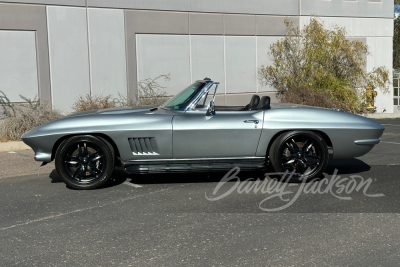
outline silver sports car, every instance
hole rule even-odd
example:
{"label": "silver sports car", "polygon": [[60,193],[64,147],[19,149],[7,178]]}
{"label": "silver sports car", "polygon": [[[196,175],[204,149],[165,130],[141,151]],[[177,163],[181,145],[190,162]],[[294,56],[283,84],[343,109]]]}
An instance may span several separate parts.
{"label": "silver sports car", "polygon": [[269,164],[279,173],[291,172],[297,174],[291,178],[308,179],[320,176],[328,164],[329,154],[333,152],[333,158],[350,158],[364,155],[379,143],[384,127],[371,119],[337,110],[297,107],[283,107],[271,108],[269,96],[253,95],[247,106],[215,106],[214,101],[219,83],[206,78],[194,83],[159,107],[147,107],[94,110],[73,114],[40,126],[24,134],[21,139],[35,151],[35,161],[46,163],[55,160],[56,169],[60,178],[71,187],[79,189],[91,189],[100,187],[109,180],[115,166],[122,166],[125,171],[133,174],[150,173],[226,171],[238,165],[242,170],[252,170],[264,167]]}

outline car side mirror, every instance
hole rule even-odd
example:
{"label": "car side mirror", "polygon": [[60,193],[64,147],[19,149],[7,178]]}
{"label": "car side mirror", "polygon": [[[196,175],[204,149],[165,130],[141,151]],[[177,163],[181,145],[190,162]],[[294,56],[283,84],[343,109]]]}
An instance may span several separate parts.
{"label": "car side mirror", "polygon": [[206,116],[211,116],[215,115],[215,108],[214,101],[210,101],[209,108],[207,109]]}

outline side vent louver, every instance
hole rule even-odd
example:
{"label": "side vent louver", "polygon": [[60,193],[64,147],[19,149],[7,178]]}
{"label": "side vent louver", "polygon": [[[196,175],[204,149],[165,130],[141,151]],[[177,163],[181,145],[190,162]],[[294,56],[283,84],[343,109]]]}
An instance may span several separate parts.
{"label": "side vent louver", "polygon": [[135,155],[158,155],[157,147],[154,138],[144,137],[146,138],[130,138],[128,139],[131,149],[132,153]]}

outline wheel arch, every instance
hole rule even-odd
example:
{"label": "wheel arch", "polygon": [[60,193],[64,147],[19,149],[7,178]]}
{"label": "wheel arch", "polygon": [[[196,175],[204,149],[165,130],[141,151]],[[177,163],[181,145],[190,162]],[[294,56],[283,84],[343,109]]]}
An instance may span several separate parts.
{"label": "wheel arch", "polygon": [[307,129],[293,129],[289,130],[283,130],[275,134],[271,139],[268,144],[266,152],[266,158],[268,158],[269,152],[272,145],[275,140],[282,134],[287,132],[296,131],[310,131],[319,134],[324,140],[328,147],[329,148],[333,150],[333,145],[331,140],[329,136],[324,132],[319,130]]}
{"label": "wheel arch", "polygon": [[55,155],[60,145],[66,140],[72,137],[76,136],[89,135],[101,138],[107,141],[113,147],[114,153],[115,158],[116,162],[119,162],[120,155],[119,150],[114,141],[108,135],[101,133],[83,133],[78,134],[73,134],[64,136],[57,140],[52,149],[51,161],[55,159]]}

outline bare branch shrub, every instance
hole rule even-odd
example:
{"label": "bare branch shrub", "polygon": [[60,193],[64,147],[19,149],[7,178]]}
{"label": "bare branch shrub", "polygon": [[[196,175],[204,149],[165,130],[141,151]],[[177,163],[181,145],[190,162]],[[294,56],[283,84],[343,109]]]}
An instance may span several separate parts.
{"label": "bare branch shrub", "polygon": [[111,96],[112,95],[101,96],[103,95],[92,95],[88,94],[84,96],[80,96],[72,106],[72,108],[75,113],[84,111],[100,109],[114,108],[117,106],[116,105]]}
{"label": "bare branch shrub", "polygon": [[117,106],[122,107],[129,106],[133,107],[138,106],[150,106],[159,107],[168,100],[168,96],[165,90],[166,87],[164,87],[159,84],[159,80],[162,79],[165,81],[170,81],[170,74],[165,75],[161,75],[155,78],[149,78],[142,81],[138,82],[138,86],[134,101],[124,96],[119,93],[119,98],[113,99]]}
{"label": "bare branch shrub", "polygon": [[161,75],[153,79],[146,79],[138,83],[138,88],[136,100],[137,98],[137,106],[154,106],[158,107],[165,103],[167,99],[167,94],[165,91],[165,87],[161,86],[157,81],[163,78],[165,82],[170,80],[170,74],[166,75]]}
{"label": "bare branch shrub", "polygon": [[41,103],[35,99],[33,100],[20,96],[23,99],[27,102],[27,105],[16,107],[14,105],[14,111],[13,115],[9,114],[5,119],[0,122],[0,139],[15,140],[20,140],[21,135],[30,130],[41,125],[46,123],[63,117],[61,113],[57,111],[52,109],[50,104],[46,103]]}
{"label": "bare branch shrub", "polygon": [[[350,110],[356,107],[351,107],[346,105],[346,102],[342,101],[338,101],[331,96],[328,91],[322,91],[314,90],[308,87],[302,88],[292,88],[283,94],[281,96],[281,102],[285,103],[289,103],[305,105],[326,108],[332,108],[344,110]],[[363,110],[365,106],[358,106],[357,109],[359,110]],[[361,103],[353,103],[353,105],[358,105]],[[357,94],[357,92],[355,91],[352,93]]]}
{"label": "bare branch shrub", "polygon": [[[15,116],[15,111],[14,104],[10,102],[10,101],[3,91],[0,91],[0,99],[0,106],[2,107],[3,111],[4,114],[12,116]],[[10,115],[10,109],[12,113]]]}

